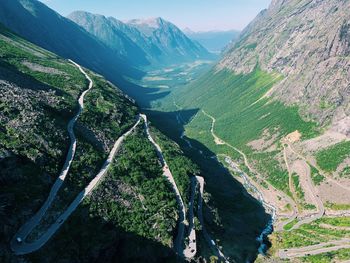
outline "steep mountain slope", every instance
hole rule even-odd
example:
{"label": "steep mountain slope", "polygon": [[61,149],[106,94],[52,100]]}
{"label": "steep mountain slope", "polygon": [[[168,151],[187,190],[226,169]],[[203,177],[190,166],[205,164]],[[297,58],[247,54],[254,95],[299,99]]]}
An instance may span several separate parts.
{"label": "steep mountain slope", "polygon": [[0,15],[0,22],[18,34],[30,41],[46,49],[56,53],[63,57],[73,59],[83,65],[103,74],[112,80],[118,80],[124,75],[136,77],[139,76],[140,72],[132,68],[139,61],[128,61],[119,53],[112,50],[86,31],[68,19],[63,17],[40,2],[36,0],[4,0],[1,2]]}
{"label": "steep mountain slope", "polygon": [[140,35],[140,33],[135,30],[129,34],[124,32],[132,30],[128,26],[117,20],[113,18],[107,18],[101,15],[96,15],[86,12],[81,11],[77,11],[72,13],[67,17],[71,20],[82,27],[96,37],[113,50],[118,53],[129,61],[133,61],[135,63],[139,65],[145,65],[150,64],[146,58],[146,54],[144,50],[131,38],[129,38],[129,35]]}
{"label": "steep mountain slope", "polygon": [[[227,68],[237,73],[244,73],[251,72],[258,64],[262,70],[269,72],[275,71],[280,73],[286,78],[271,91],[277,98],[290,105],[296,103],[303,108],[304,116],[310,115],[323,124],[332,121],[335,126],[342,119],[349,124],[348,113],[349,97],[347,96],[350,82],[349,72],[350,68],[349,57],[350,52],[349,31],[350,27],[348,22],[350,17],[347,11],[350,6],[349,1],[314,1],[310,0],[296,1],[291,0],[281,1],[273,1],[269,9],[262,12],[247,28],[242,34],[240,41],[235,44],[218,66],[219,69]],[[324,21],[331,21],[331,23],[324,23]]]}
{"label": "steep mountain slope", "polygon": [[[197,140],[211,150],[247,186],[246,180],[241,177],[242,173],[253,182],[255,189],[248,189],[252,195],[261,198],[276,209],[275,230],[272,253],[276,256],[296,262],[314,262],[321,259],[327,262],[334,262],[338,259],[349,259],[348,248],[337,247],[331,254],[326,241],[343,242],[349,235],[349,228],[335,236],[331,229],[339,229],[341,217],[350,215],[350,184],[349,169],[350,165],[349,130],[349,48],[348,39],[349,1],[274,0],[268,9],[261,12],[257,17],[242,33],[239,39],[229,48],[224,57],[211,72],[186,87],[178,89],[167,101],[168,105],[176,104],[176,108],[187,110],[199,109],[186,125],[184,135],[193,140]],[[317,244],[319,235],[324,235],[320,250],[313,251],[312,245]],[[327,228],[324,222],[328,220],[332,222]],[[318,255],[308,257],[309,253]],[[266,262],[266,258],[260,262]]]}
{"label": "steep mountain slope", "polygon": [[[17,256],[11,251],[10,244],[19,228],[35,214],[49,195],[50,188],[63,178],[60,173],[71,146],[72,135],[69,131],[74,115],[76,122],[73,128],[76,140],[76,149],[67,175],[43,218],[28,236],[25,242],[31,243],[45,233],[72,201],[95,177],[103,165],[116,140],[136,123],[137,107],[113,85],[95,73],[85,70],[93,82],[91,89],[81,98],[82,92],[87,90],[89,83],[85,77],[74,64],[32,44],[15,35],[0,25],[0,121],[0,194],[1,198],[0,221],[0,262],[43,262],[79,262],[96,261],[113,262],[116,258],[124,262],[137,262],[142,258],[146,258],[146,262],[161,262],[174,260],[175,255],[172,249],[177,226],[178,208],[173,190],[163,174],[162,167],[154,147],[147,137],[142,124],[126,138],[105,178],[77,209],[68,221],[64,222],[55,236],[41,249],[30,255]],[[181,184],[180,191],[186,201],[189,190],[189,176],[199,172],[194,164],[185,158],[175,144],[163,136],[162,142],[172,146],[162,148],[167,155],[170,149],[172,158],[169,162],[175,181]],[[78,99],[85,106],[78,116]]]}
{"label": "steep mountain slope", "polygon": [[[145,20],[134,20],[124,23],[112,17],[107,18],[103,16],[80,11],[75,11],[67,17],[84,28],[108,46],[114,50],[126,53],[130,53],[127,57],[134,60],[146,59],[153,64],[173,64],[181,62],[192,61],[198,59],[204,59],[213,58],[213,56],[199,44],[190,40],[174,25],[160,18]],[[130,51],[126,51],[129,47]]]}
{"label": "steep mountain slope", "polygon": [[213,55],[209,53],[206,49],[196,42],[192,41],[178,28],[173,24],[159,17],[158,18],[146,19],[145,20],[139,19],[135,19],[127,22],[128,25],[138,29],[142,34],[146,36],[147,41],[151,42],[154,45],[159,49],[161,53],[156,59],[164,63],[173,63],[193,60],[200,59],[204,59],[213,58]]}
{"label": "steep mountain slope", "polygon": [[238,37],[240,33],[240,32],[236,30],[222,31],[195,32],[190,30],[185,31],[185,33],[189,38],[196,41],[210,51],[216,53],[221,53],[225,48],[227,46],[231,43],[229,42],[235,41]]}
{"label": "steep mountain slope", "polygon": [[[252,260],[256,257],[258,244],[256,237],[264,227],[268,218],[260,204],[249,198],[241,187],[220,167],[216,171],[211,160],[207,161],[208,166],[204,173],[184,155],[178,145],[151,126],[150,134],[160,146],[167,164],[162,164],[156,149],[145,130],[142,122],[127,136],[119,137],[136,123],[137,107],[114,86],[99,75],[85,69],[86,77],[74,64],[28,42],[1,26],[0,31],[0,124],[0,262],[7,262],[166,262],[175,262],[174,246],[178,231],[179,206],[172,186],[163,171],[171,171],[187,212],[191,193],[196,193],[195,204],[204,203],[201,209],[194,207],[193,212],[195,225],[197,253],[193,261],[208,260],[214,255],[220,257],[217,252],[220,246],[224,246],[226,255],[238,261]],[[64,222],[60,219],[76,200],[97,177],[116,140],[124,139],[109,169],[92,191]],[[58,190],[40,219],[28,235],[20,242],[16,239],[21,231],[52,195],[52,189]],[[29,246],[51,231],[51,226],[60,226],[41,248],[29,254],[17,256],[23,243]],[[199,172],[206,177],[200,196],[195,185],[190,183]],[[76,144],[76,148],[69,170],[64,169],[70,150]],[[185,237],[180,244],[180,250],[185,248],[189,240]],[[203,236],[204,226],[207,234],[213,241]],[[188,233],[188,226],[184,225],[184,236]],[[84,105],[82,112],[78,112],[78,105]],[[72,131],[77,143],[72,145]],[[90,81],[86,76],[90,77],[93,84],[89,91]],[[219,178],[211,175],[219,173]],[[62,174],[67,171],[64,180]]]}

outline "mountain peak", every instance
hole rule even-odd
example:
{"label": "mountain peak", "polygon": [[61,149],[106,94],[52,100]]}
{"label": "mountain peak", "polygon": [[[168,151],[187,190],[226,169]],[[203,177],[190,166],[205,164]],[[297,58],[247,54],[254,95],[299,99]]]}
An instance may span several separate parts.
{"label": "mountain peak", "polygon": [[153,17],[155,18],[139,19],[134,19],[127,21],[127,25],[128,24],[136,26],[144,26],[142,27],[148,26],[146,27],[157,29],[161,27],[165,24],[170,24],[170,23],[160,17]]}

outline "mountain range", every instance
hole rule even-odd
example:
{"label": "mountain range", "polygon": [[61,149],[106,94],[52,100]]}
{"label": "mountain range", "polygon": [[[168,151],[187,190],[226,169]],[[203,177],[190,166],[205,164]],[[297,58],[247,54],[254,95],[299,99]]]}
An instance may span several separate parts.
{"label": "mountain range", "polygon": [[[237,37],[235,32],[184,33],[171,23],[161,18],[122,20],[81,11],[74,12],[65,18],[36,0],[2,0],[0,12],[0,262],[174,262],[183,258],[192,262],[343,262],[349,260],[350,190],[350,20],[350,0],[273,0]],[[210,69],[200,64],[216,58],[205,47],[216,52],[224,48],[219,61]],[[130,96],[143,96],[145,109],[140,109]],[[140,86],[130,84],[129,79],[139,80]],[[33,225],[30,234],[25,231]],[[233,33],[231,41],[226,38]]]}
{"label": "mountain range", "polygon": [[173,24],[161,18],[141,19],[134,19],[124,23],[112,17],[107,18],[101,15],[96,15],[86,12],[78,11],[72,13],[67,17],[98,38],[102,42],[114,50],[123,53],[125,57],[132,61],[144,59],[143,64],[160,65],[173,64],[191,61],[201,59],[211,59],[215,57],[195,41],[191,41],[182,31]]}
{"label": "mountain range", "polygon": [[200,31],[196,32],[189,29],[185,29],[184,32],[189,38],[198,42],[208,50],[214,53],[218,53],[218,54],[224,51],[224,50],[230,43],[234,41],[239,37],[240,31],[236,30],[220,31]]}
{"label": "mountain range", "polygon": [[[160,18],[154,19],[150,25],[154,26],[145,28],[148,23],[126,24],[113,18],[106,18],[102,16],[89,14],[84,12],[76,12],[70,15],[70,19],[63,17],[37,0],[3,0],[0,12],[0,22],[13,31],[32,42],[64,57],[73,59],[82,64],[104,75],[109,79],[117,83],[123,83],[123,77],[131,77],[137,79],[143,75],[142,67],[148,65],[155,67],[166,64],[172,64],[193,59],[213,59],[214,56],[197,43],[190,40],[174,25]],[[81,26],[75,23],[71,19],[76,20]],[[149,35],[150,30],[154,33]],[[143,33],[141,27],[145,29]]]}

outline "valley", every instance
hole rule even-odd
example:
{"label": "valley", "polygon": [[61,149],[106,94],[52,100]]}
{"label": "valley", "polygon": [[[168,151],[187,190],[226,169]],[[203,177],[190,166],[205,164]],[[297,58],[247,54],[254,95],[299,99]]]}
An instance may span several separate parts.
{"label": "valley", "polygon": [[[238,31],[216,32],[183,32],[174,24],[160,17],[122,20],[113,17],[76,10],[65,17],[36,0],[4,0],[0,12],[0,262],[158,262],[327,263],[350,262],[350,123],[349,113],[350,54],[348,1],[274,0],[238,35]],[[217,40],[207,42],[202,37],[217,35]],[[215,49],[214,55],[195,39]],[[234,39],[228,40],[226,34],[234,34]]]}
{"label": "valley", "polygon": [[[308,247],[308,243],[294,250],[295,243],[278,251],[279,242],[284,242],[284,234],[293,233],[299,229],[311,229],[315,222],[326,220],[348,219],[350,214],[344,205],[349,202],[345,196],[349,194],[348,186],[344,179],[340,181],[319,167],[318,162],[325,166],[328,162],[337,164],[332,166],[333,172],[346,158],[350,152],[344,146],[348,138],[342,134],[331,131],[321,131],[317,128],[315,123],[305,121],[296,114],[296,109],[279,107],[279,112],[273,109],[275,102],[267,103],[269,90],[273,84],[281,80],[279,75],[264,76],[262,72],[256,73],[247,78],[239,76],[225,79],[225,73],[214,73],[211,79],[205,79],[199,74],[195,80],[183,85],[177,85],[167,89],[168,93],[166,97],[158,98],[151,102],[150,116],[154,115],[155,121],[162,123],[165,132],[191,153],[196,150],[203,159],[212,159],[216,160],[229,168],[233,176],[244,185],[249,193],[263,203],[267,211],[273,215],[273,224],[275,232],[271,235],[272,249],[267,253],[274,257],[293,260],[302,259],[306,262],[315,258],[320,258],[328,251],[332,253],[332,258],[337,258],[338,253],[343,256],[347,253],[347,239],[336,239],[325,230],[324,235],[330,235],[330,242]],[[246,96],[247,102],[242,101],[242,96],[238,97],[237,106],[243,118],[249,118],[254,111],[261,124],[254,120],[249,125],[249,119],[238,119],[241,115],[236,115],[236,122],[232,123],[232,116],[228,118],[230,111],[234,112],[234,97],[230,95],[230,103],[224,103],[225,97],[217,98],[229,94],[222,91],[222,85],[220,93],[216,94],[214,88],[217,83],[226,83],[227,87],[246,87],[254,90],[254,94],[246,90]],[[327,188],[332,189],[341,195],[339,205],[330,206],[334,195],[328,193]],[[172,81],[161,74],[157,77],[162,80],[163,85],[172,86]],[[252,125],[270,125],[262,129],[256,128],[246,129]],[[172,120],[161,120],[164,111],[169,112],[163,116],[172,116]],[[264,130],[261,139],[251,132]],[[208,113],[208,109],[219,114],[217,119]],[[344,157],[340,157],[338,152],[331,155],[328,151],[336,151],[336,146]],[[226,134],[227,127],[232,124],[231,135]],[[335,207],[345,207],[342,211],[336,212]],[[328,142],[321,151],[318,145]],[[203,91],[203,86],[208,87],[207,96]],[[219,100],[223,103],[219,105],[210,102]],[[316,147],[317,151],[309,151],[310,147]],[[296,240],[305,238],[296,234]],[[266,232],[265,238],[271,233],[272,229]],[[339,156],[340,160],[335,160],[332,156]],[[225,105],[230,106],[230,110],[225,110]],[[240,127],[244,126],[245,132],[240,131]],[[198,86],[200,93],[194,91]],[[225,127],[219,124],[225,121]],[[289,121],[284,123],[282,117]],[[191,109],[196,104],[198,108]],[[232,144],[222,138],[227,138]],[[231,138],[238,138],[233,142]],[[327,159],[320,156],[327,155]],[[239,128],[234,124],[239,123]]]}

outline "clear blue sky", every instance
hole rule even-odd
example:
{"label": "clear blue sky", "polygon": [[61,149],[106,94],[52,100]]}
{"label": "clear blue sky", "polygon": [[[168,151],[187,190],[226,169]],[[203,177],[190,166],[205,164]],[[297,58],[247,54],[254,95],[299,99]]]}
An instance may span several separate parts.
{"label": "clear blue sky", "polygon": [[237,29],[243,29],[262,9],[267,8],[271,0],[40,0],[56,11],[63,15],[67,15],[73,11],[78,10],[82,10],[114,17],[121,20],[126,20],[134,18],[161,17],[174,23],[181,28],[189,28],[196,31]]}

